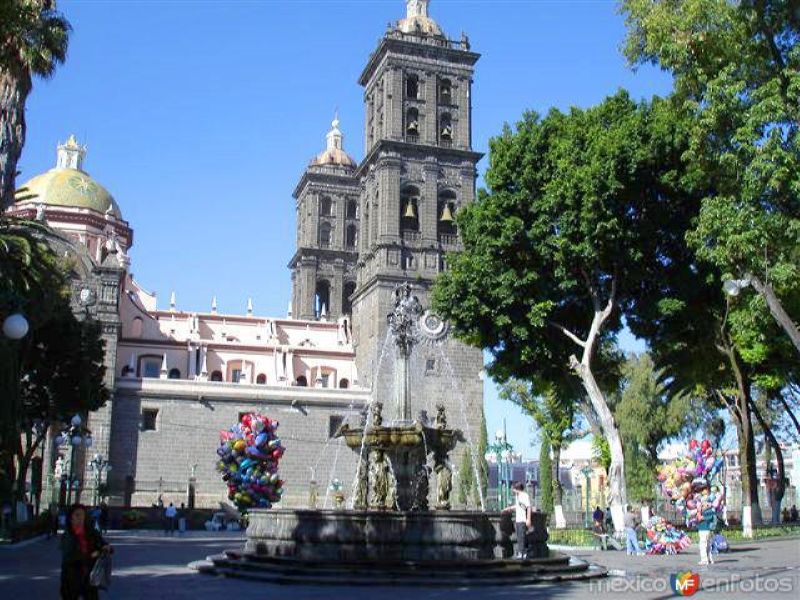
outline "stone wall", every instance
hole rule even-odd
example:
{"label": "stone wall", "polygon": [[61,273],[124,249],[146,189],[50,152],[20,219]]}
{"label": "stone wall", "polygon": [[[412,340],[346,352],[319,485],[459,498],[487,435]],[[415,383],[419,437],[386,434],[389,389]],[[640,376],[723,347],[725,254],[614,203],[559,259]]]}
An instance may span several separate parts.
{"label": "stone wall", "polygon": [[[133,476],[136,486],[127,490],[132,506],[146,506],[156,502],[160,491],[164,502],[187,503],[187,488],[192,474],[196,483],[196,507],[213,507],[226,500],[227,489],[215,469],[219,433],[237,422],[241,413],[259,412],[279,421],[279,436],[287,450],[280,464],[280,476],[285,480],[283,507],[307,507],[309,499],[309,483],[314,474],[319,486],[321,507],[325,500],[325,489],[334,477],[345,483],[345,492],[348,498],[355,470],[355,454],[339,439],[330,439],[331,417],[354,418],[364,404],[356,395],[337,392],[319,393],[281,389],[273,392],[261,390],[249,400],[239,384],[226,393],[227,384],[218,384],[220,393],[204,395],[200,400],[175,393],[136,389],[137,381],[131,381],[124,387],[118,387],[113,416],[114,442],[111,459],[114,466],[110,479],[114,500],[121,503],[126,501],[126,479]],[[155,431],[142,431],[142,412],[146,409],[158,409]]]}

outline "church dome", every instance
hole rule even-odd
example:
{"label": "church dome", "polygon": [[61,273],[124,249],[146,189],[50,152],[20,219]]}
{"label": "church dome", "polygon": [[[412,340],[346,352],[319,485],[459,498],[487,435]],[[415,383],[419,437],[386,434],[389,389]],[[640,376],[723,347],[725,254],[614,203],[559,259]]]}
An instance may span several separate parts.
{"label": "church dome", "polygon": [[341,166],[356,167],[357,165],[354,159],[351,157],[343,150],[334,148],[336,149],[326,149],[310,161],[312,166],[332,165]]}
{"label": "church dome", "polygon": [[58,148],[58,161],[56,167],[27,181],[17,191],[17,203],[28,202],[50,206],[88,209],[103,214],[109,213],[120,220],[122,216],[118,205],[108,190],[82,170],[82,160],[85,155],[85,147],[79,145],[74,136],[70,136],[69,140]]}
{"label": "church dome", "polygon": [[343,134],[339,128],[340,122],[337,116],[332,123],[332,130],[326,135],[327,147],[311,161],[310,166],[322,166],[326,165],[343,166],[355,168],[357,164],[353,158],[343,149]]}

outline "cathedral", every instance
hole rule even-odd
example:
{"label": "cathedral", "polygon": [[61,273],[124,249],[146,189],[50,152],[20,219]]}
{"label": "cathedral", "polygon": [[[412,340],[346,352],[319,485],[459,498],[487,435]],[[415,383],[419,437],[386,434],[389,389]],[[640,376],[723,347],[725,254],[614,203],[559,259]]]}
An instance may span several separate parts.
{"label": "cathedral", "polygon": [[[257,316],[248,302],[245,314],[222,314],[213,300],[209,312],[181,310],[174,294],[165,308],[131,274],[128,252],[134,241],[133,232],[114,196],[84,170],[86,150],[73,136],[58,146],[56,167],[25,182],[10,214],[43,221],[59,234],[52,240],[58,254],[72,256],[75,312],[101,321],[106,348],[106,383],[113,395],[103,408],[88,416],[94,447],[71,456],[67,446],[58,447],[54,430],[44,451],[45,503],[63,498],[69,469],[77,473],[76,494],[89,502],[101,488],[114,506],[147,506],[159,500],[211,508],[226,500],[226,488],[214,467],[219,431],[229,428],[243,413],[260,412],[280,421],[279,433],[286,451],[280,466],[285,491],[282,507],[307,507],[319,493],[319,506],[330,505],[327,491],[341,486],[346,497],[355,471],[355,456],[335,434],[344,422],[357,418],[373,398],[391,403],[392,378],[381,371],[387,344],[387,315],[392,311],[396,286],[408,281],[425,308],[436,276],[447,268],[446,254],[460,249],[454,214],[475,198],[476,164],[482,156],[471,148],[471,87],[478,54],[472,51],[467,36],[452,41],[429,15],[429,0],[407,0],[406,17],[389,26],[357,80],[364,90],[364,157],[359,163],[346,150],[338,119],[334,120],[324,148],[305,168],[293,193],[296,209],[296,249],[289,262],[293,289],[286,316]],[[445,404],[452,424],[476,443],[483,409],[482,352],[458,342],[443,331],[441,345],[420,347],[414,363],[414,412]],[[88,469],[89,458],[99,452],[113,467],[101,478]],[[452,456],[456,467],[460,466],[464,446]]]}

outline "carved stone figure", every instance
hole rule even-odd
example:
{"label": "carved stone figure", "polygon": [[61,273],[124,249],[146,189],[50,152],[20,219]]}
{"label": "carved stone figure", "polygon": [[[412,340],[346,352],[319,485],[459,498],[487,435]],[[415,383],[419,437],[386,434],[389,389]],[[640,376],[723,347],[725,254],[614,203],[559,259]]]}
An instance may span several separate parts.
{"label": "carved stone figure", "polygon": [[375,402],[372,407],[372,427],[378,427],[382,426],[383,419],[382,418],[382,412],[383,404],[380,402]]}
{"label": "carved stone figure", "polygon": [[445,406],[442,404],[436,404],[437,414],[435,418],[435,427],[440,430],[443,430],[447,428],[447,419],[445,410]]}
{"label": "carved stone figure", "polygon": [[426,465],[419,465],[415,475],[414,486],[414,497],[411,511],[425,511],[429,509],[428,499],[429,489],[429,480],[431,469]]}
{"label": "carved stone figure", "polygon": [[437,501],[436,508],[440,510],[449,510],[451,506],[450,501],[450,496],[452,489],[452,472],[446,461],[446,457],[441,462],[437,462],[435,469],[437,476]]}
{"label": "carved stone figure", "polygon": [[390,469],[383,450],[375,450],[374,457],[370,466],[370,476],[372,493],[372,497],[370,507],[376,509],[383,510],[387,508],[387,501],[389,496],[390,478]]}
{"label": "carved stone figure", "polygon": [[368,506],[369,480],[369,464],[368,457],[363,457],[360,461],[357,477],[353,508],[357,510],[365,510]]}

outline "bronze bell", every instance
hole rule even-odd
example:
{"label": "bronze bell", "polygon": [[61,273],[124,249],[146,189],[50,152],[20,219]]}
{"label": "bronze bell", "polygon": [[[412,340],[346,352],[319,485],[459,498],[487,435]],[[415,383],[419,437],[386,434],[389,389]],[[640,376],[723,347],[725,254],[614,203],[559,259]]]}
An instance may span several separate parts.
{"label": "bronze bell", "polygon": [[452,212],[449,204],[445,204],[442,213],[440,217],[440,222],[445,223],[452,223],[454,220]]}
{"label": "bronze bell", "polygon": [[406,208],[404,214],[404,218],[416,219],[417,217],[416,210],[413,202],[409,201],[406,205]]}

